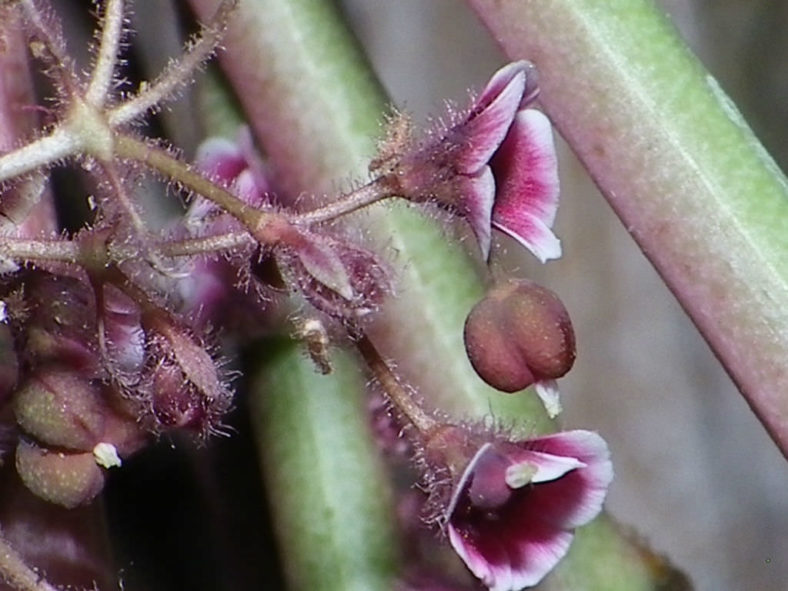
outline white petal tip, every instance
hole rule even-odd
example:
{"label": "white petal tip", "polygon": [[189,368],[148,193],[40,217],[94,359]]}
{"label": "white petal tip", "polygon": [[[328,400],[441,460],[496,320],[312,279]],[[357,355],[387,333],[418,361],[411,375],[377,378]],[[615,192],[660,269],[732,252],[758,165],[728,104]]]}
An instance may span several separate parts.
{"label": "white petal tip", "polygon": [[560,401],[560,393],[556,380],[542,380],[534,384],[535,391],[541,400],[548,415],[551,419],[557,417],[563,410]]}

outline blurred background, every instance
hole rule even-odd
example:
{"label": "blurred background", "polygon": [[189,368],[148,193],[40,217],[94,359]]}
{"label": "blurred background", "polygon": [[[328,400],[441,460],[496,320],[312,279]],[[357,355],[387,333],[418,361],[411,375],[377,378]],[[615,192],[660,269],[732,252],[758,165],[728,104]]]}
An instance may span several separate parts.
{"label": "blurred background", "polygon": [[[565,144],[560,145],[562,199],[556,228],[564,249],[564,257],[543,267],[498,234],[498,248],[510,251],[502,265],[509,271],[536,278],[560,294],[571,314],[578,339],[578,361],[561,385],[565,403],[564,426],[598,429],[611,444],[617,475],[608,500],[609,512],[690,576],[700,591],[784,591],[788,583],[788,466],[680,307],[614,215]],[[420,120],[441,113],[443,98],[465,103],[468,88],[481,89],[492,72],[507,61],[464,3],[451,0],[344,0],[343,4],[382,81],[396,103]],[[660,5],[704,64],[728,92],[784,171],[788,162],[788,3],[783,0],[665,0]]]}

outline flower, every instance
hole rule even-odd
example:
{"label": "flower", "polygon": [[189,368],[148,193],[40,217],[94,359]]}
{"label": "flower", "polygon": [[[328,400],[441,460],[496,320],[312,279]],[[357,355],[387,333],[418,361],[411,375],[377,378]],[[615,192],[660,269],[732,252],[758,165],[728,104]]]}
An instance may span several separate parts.
{"label": "flower", "polygon": [[574,528],[586,524],[600,513],[613,472],[606,443],[598,434],[589,431],[575,430],[517,442],[496,439],[484,441],[456,481],[445,516],[450,544],[474,574],[493,591],[513,591],[536,585],[551,571],[567,552],[573,537]]}
{"label": "flower", "polygon": [[415,201],[434,201],[440,206],[465,218],[471,226],[485,259],[489,256],[492,226],[518,240],[542,262],[562,256],[560,243],[551,230],[557,210],[559,186],[555,151],[550,122],[542,112],[527,107],[538,93],[532,80],[534,69],[528,62],[517,61],[497,71],[464,117],[440,133],[430,135],[422,145],[400,159],[394,170],[400,188],[405,197]]}
{"label": "flower", "polygon": [[298,289],[315,308],[339,320],[356,320],[377,309],[392,288],[388,271],[383,261],[371,251],[355,245],[340,236],[335,237],[290,225],[277,230],[278,243],[274,248],[274,255],[280,271],[290,285]]}

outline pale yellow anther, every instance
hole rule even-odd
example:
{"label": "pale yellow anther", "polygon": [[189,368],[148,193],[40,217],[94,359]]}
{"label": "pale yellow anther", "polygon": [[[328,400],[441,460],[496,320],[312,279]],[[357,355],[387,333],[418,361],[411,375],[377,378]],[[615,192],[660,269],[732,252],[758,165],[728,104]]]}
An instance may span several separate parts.
{"label": "pale yellow anther", "polygon": [[531,482],[538,471],[538,467],[536,465],[525,462],[517,464],[513,464],[506,469],[505,477],[505,481],[508,486],[513,489],[518,489],[523,487]]}

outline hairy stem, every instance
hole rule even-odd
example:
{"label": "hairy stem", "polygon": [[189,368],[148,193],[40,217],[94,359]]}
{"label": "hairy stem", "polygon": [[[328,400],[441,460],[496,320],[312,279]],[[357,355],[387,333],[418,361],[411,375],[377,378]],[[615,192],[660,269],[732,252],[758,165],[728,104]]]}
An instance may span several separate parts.
{"label": "hairy stem", "polygon": [[394,405],[418,431],[424,434],[429,432],[437,425],[437,421],[430,417],[413,398],[413,393],[406,389],[392,371],[389,365],[381,356],[368,336],[362,334],[356,341],[357,348],[372,374],[383,388],[390,400]]}
{"label": "hairy stem", "polygon": [[28,261],[55,261],[69,263],[77,263],[80,259],[80,249],[77,243],[65,240],[38,240],[18,238],[11,236],[0,236],[0,252],[2,256],[21,263]]}
{"label": "hairy stem", "polygon": [[383,199],[395,197],[386,186],[386,179],[378,178],[354,191],[346,194],[334,201],[310,211],[293,215],[289,218],[292,222],[306,225],[333,220],[373,204]]}
{"label": "hairy stem", "polygon": [[228,21],[236,7],[238,0],[222,0],[197,39],[191,42],[185,53],[166,68],[153,83],[145,85],[135,97],[110,110],[108,114],[108,121],[112,127],[127,123],[140,116],[155,106],[160,106],[163,101],[171,97],[178,88],[187,85],[200,65],[209,59],[218,45]]}
{"label": "hairy stem", "polygon": [[237,219],[253,232],[274,215],[259,211],[245,203],[233,194],[212,182],[199,173],[194,171],[186,164],[162,148],[128,136],[120,135],[116,140],[114,145],[116,153],[119,157],[143,163],[184,187],[208,199]]}
{"label": "hairy stem", "polygon": [[156,249],[161,255],[170,257],[187,256],[222,252],[250,246],[256,244],[253,238],[246,232],[230,232],[228,233],[169,242],[166,242]]}
{"label": "hairy stem", "polygon": [[103,13],[102,33],[95,64],[85,96],[85,100],[95,107],[101,107],[111,92],[116,63],[122,32],[124,13],[123,0],[107,0]]}
{"label": "hairy stem", "polygon": [[47,62],[50,68],[49,73],[57,78],[64,86],[63,90],[72,96],[77,93],[78,83],[74,73],[75,69],[73,61],[67,53],[64,37],[59,20],[39,9],[39,3],[35,0],[19,0],[20,5],[34,37],[39,43],[43,44],[43,49],[35,45],[30,46],[34,56]]}
{"label": "hairy stem", "polygon": [[0,156],[0,182],[10,180],[35,170],[41,167],[51,165],[60,160],[73,155],[77,153],[81,147],[79,140],[73,133],[62,127],[58,127],[48,135],[33,141],[17,149]]}

